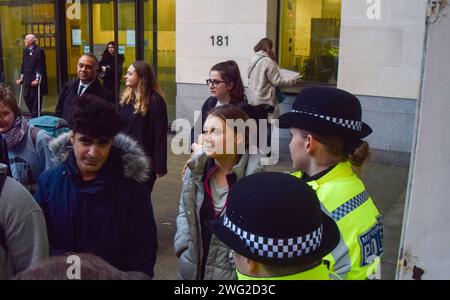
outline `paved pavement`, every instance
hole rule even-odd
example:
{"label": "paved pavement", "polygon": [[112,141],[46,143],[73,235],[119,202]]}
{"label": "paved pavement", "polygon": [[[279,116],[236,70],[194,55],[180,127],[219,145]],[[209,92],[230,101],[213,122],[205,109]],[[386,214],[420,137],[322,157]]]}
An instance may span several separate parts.
{"label": "paved pavement", "polygon": [[[365,183],[367,190],[374,200],[383,217],[384,227],[384,254],[382,258],[382,279],[394,279],[402,222],[406,187],[408,176],[408,168],[404,167],[383,165],[369,162],[362,170],[361,177]],[[176,279],[178,260],[173,251],[173,239],[176,228],[176,223],[175,219],[178,211],[179,198],[182,184],[181,172],[190,155],[183,155],[175,156],[169,150],[168,163],[168,174],[156,181],[152,196],[158,230],[158,237],[159,247],[157,260],[155,268],[155,279]],[[289,154],[282,153],[278,165],[269,167],[267,171],[275,171],[288,172],[293,171]]]}

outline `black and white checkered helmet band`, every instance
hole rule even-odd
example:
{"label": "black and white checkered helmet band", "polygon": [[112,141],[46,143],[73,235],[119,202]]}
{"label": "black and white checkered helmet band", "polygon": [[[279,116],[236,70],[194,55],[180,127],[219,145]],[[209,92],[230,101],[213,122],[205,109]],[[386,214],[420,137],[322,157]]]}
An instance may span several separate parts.
{"label": "black and white checkered helmet band", "polygon": [[277,239],[259,236],[248,232],[233,224],[225,215],[223,224],[235,234],[239,236],[246,244],[252,253],[261,257],[282,259],[298,257],[308,254],[319,248],[322,240],[323,226],[322,224],[314,231],[306,235],[302,236],[283,239]]}
{"label": "black and white checkered helmet band", "polygon": [[291,112],[309,115],[317,117],[334,123],[340,126],[356,131],[361,132],[363,123],[360,121],[351,120],[329,116],[327,116],[315,113],[308,112],[300,110],[296,110],[292,109]]}

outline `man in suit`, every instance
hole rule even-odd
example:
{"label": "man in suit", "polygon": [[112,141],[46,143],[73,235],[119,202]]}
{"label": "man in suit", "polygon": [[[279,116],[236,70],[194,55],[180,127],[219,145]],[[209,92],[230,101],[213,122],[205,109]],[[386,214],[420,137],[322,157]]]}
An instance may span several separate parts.
{"label": "man in suit", "polygon": [[99,65],[98,60],[95,55],[88,53],[84,53],[80,58],[77,65],[77,70],[78,78],[67,82],[61,90],[55,112],[55,116],[60,117],[68,121],[70,121],[74,99],[79,96],[86,94],[94,95],[113,104],[115,104],[114,98],[110,92],[102,87],[97,77]]}
{"label": "man in suit", "polygon": [[[26,105],[31,114],[32,118],[38,116],[38,110],[40,110],[42,106],[42,100],[43,96],[48,94],[48,86],[46,70],[46,64],[45,53],[43,49],[36,45],[36,37],[32,34],[28,34],[24,40],[23,59],[21,69],[21,78],[16,81],[17,85],[23,84],[23,94]],[[40,85],[40,96],[38,90]],[[38,102],[40,103],[40,107],[38,107]]]}

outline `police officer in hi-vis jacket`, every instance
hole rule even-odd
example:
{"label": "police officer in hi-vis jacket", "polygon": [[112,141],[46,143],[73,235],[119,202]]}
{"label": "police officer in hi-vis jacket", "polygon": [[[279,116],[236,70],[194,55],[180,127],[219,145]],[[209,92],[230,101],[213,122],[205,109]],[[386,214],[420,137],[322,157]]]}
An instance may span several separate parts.
{"label": "police officer in hi-vis jacket", "polygon": [[365,279],[372,278],[377,271],[383,251],[383,227],[380,214],[366,190],[363,183],[354,172],[352,167],[361,167],[369,156],[369,144],[362,139],[372,133],[372,129],[365,123],[361,119],[362,112],[359,100],[353,95],[343,90],[325,87],[311,87],[301,91],[294,102],[291,111],[281,116],[279,124],[281,128],[289,128],[292,138],[289,146],[294,169],[301,171],[293,175],[299,177],[316,191],[323,210],[335,220],[341,233],[341,239],[339,245],[324,259],[329,262],[330,270],[335,272],[344,279]]}

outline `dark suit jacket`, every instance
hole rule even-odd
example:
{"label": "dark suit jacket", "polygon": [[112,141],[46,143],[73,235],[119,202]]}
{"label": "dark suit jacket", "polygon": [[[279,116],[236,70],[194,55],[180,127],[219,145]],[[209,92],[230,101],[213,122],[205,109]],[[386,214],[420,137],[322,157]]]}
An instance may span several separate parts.
{"label": "dark suit jacket", "polygon": [[[60,94],[58,99],[58,103],[55,110],[55,116],[62,118],[68,121],[70,120],[74,101],[77,96],[80,79],[75,79],[77,80],[68,81],[63,87]],[[115,104],[114,98],[110,92],[102,87],[98,79],[94,79],[96,80],[84,91],[83,95],[90,94],[94,95],[107,101],[113,104]]]}
{"label": "dark suit jacket", "polygon": [[152,161],[153,171],[157,174],[163,174],[167,173],[167,146],[168,120],[166,104],[162,97],[155,95],[155,100],[150,103],[147,114],[143,117],[140,113],[136,114],[134,112],[134,108],[132,104],[121,107],[120,112],[121,121],[125,122],[126,126],[122,132],[129,135],[139,142],[146,152]]}
{"label": "dark suit jacket", "polygon": [[21,68],[21,72],[24,76],[23,79],[23,83],[25,87],[30,86],[32,81],[36,80],[36,73],[41,73],[41,95],[48,95],[48,85],[46,68],[46,64],[45,53],[43,49],[38,46],[33,46],[33,50],[31,52],[31,56],[28,48],[23,48],[23,59]]}

